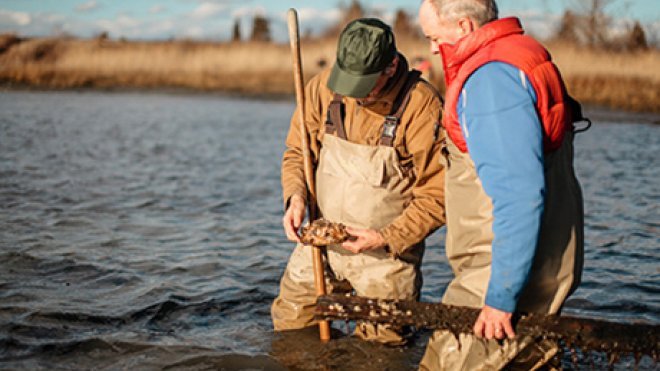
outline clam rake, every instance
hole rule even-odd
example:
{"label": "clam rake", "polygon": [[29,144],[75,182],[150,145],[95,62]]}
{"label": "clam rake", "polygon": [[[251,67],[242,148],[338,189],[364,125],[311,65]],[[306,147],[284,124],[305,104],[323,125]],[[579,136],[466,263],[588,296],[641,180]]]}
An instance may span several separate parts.
{"label": "clam rake", "polygon": [[[639,323],[621,323],[568,316],[533,314],[518,315],[514,322],[514,328],[518,335],[525,335],[537,339],[549,339],[563,342],[570,349],[580,348],[584,351],[601,351],[608,355],[610,364],[615,363],[621,354],[633,354],[637,363],[643,355],[650,356],[657,363],[660,352],[660,326],[655,324]],[[357,296],[335,295],[328,295],[317,298],[316,318],[327,320],[356,320],[400,326],[414,326],[418,328],[443,329],[450,331],[456,336],[460,333],[471,333],[473,325],[479,313],[478,309],[433,303],[362,298]]]}

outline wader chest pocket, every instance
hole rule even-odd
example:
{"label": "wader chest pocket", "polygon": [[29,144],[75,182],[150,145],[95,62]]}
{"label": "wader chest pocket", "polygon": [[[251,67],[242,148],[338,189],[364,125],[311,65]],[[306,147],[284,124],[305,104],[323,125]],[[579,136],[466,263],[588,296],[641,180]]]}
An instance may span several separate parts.
{"label": "wader chest pocket", "polygon": [[340,162],[338,158],[333,161],[328,161],[323,168],[323,172],[331,176],[347,180],[353,182],[367,184],[373,187],[382,187],[384,183],[386,175],[386,165],[383,160],[373,159],[365,159],[355,156],[344,157],[344,161]]}

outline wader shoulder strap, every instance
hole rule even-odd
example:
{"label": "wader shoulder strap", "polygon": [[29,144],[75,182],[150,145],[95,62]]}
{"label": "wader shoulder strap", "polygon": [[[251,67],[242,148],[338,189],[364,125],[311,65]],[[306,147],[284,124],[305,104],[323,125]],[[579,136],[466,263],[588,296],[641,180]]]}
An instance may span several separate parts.
{"label": "wader shoulder strap", "polygon": [[413,88],[420,79],[419,78],[421,74],[418,70],[412,70],[408,75],[405,83],[394,102],[390,115],[386,116],[383,125],[383,130],[381,136],[380,144],[386,146],[392,146],[394,142],[397,127],[404,112],[410,100],[410,98]]}
{"label": "wader shoulder strap", "polygon": [[342,96],[335,93],[331,102],[327,110],[327,114],[325,126],[326,130],[325,131],[326,134],[332,134],[336,133],[337,136],[342,139],[347,140],[343,121],[344,115],[344,105],[342,101]]}

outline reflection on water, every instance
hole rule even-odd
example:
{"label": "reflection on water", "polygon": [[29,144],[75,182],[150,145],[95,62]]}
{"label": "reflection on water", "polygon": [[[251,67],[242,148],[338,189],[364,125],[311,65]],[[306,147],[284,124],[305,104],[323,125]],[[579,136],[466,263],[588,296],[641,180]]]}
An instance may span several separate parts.
{"label": "reflection on water", "polygon": [[[282,211],[279,180],[279,163],[292,106],[289,102],[249,101],[215,96],[136,94],[11,92],[0,94],[0,368],[39,369],[63,368],[224,369],[414,369],[423,353],[428,333],[423,331],[408,348],[388,348],[343,337],[326,345],[319,344],[314,330],[273,335],[268,311],[292,246],[279,228]],[[567,304],[566,312],[617,320],[640,319],[660,323],[659,212],[660,186],[657,181],[660,147],[660,127],[633,123],[600,124],[577,138],[578,171],[585,192],[587,255],[583,284]],[[442,231],[431,236],[423,268],[425,276],[423,300],[438,301],[451,275],[442,251]]]}

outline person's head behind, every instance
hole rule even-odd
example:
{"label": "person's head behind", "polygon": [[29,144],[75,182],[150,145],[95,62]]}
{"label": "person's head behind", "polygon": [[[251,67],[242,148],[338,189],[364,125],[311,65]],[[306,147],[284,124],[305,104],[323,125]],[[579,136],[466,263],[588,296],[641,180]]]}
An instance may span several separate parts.
{"label": "person's head behind", "polygon": [[489,22],[498,19],[498,8],[495,0],[423,0],[419,12],[419,23],[425,35],[429,40],[432,53],[437,53],[439,44],[453,44],[465,36]]}
{"label": "person's head behind", "polygon": [[340,35],[338,43],[336,60],[327,83],[328,88],[342,95],[357,98],[363,98],[377,94],[396,71],[398,56],[393,32],[389,26],[376,18],[361,18],[353,21],[347,25]]}

